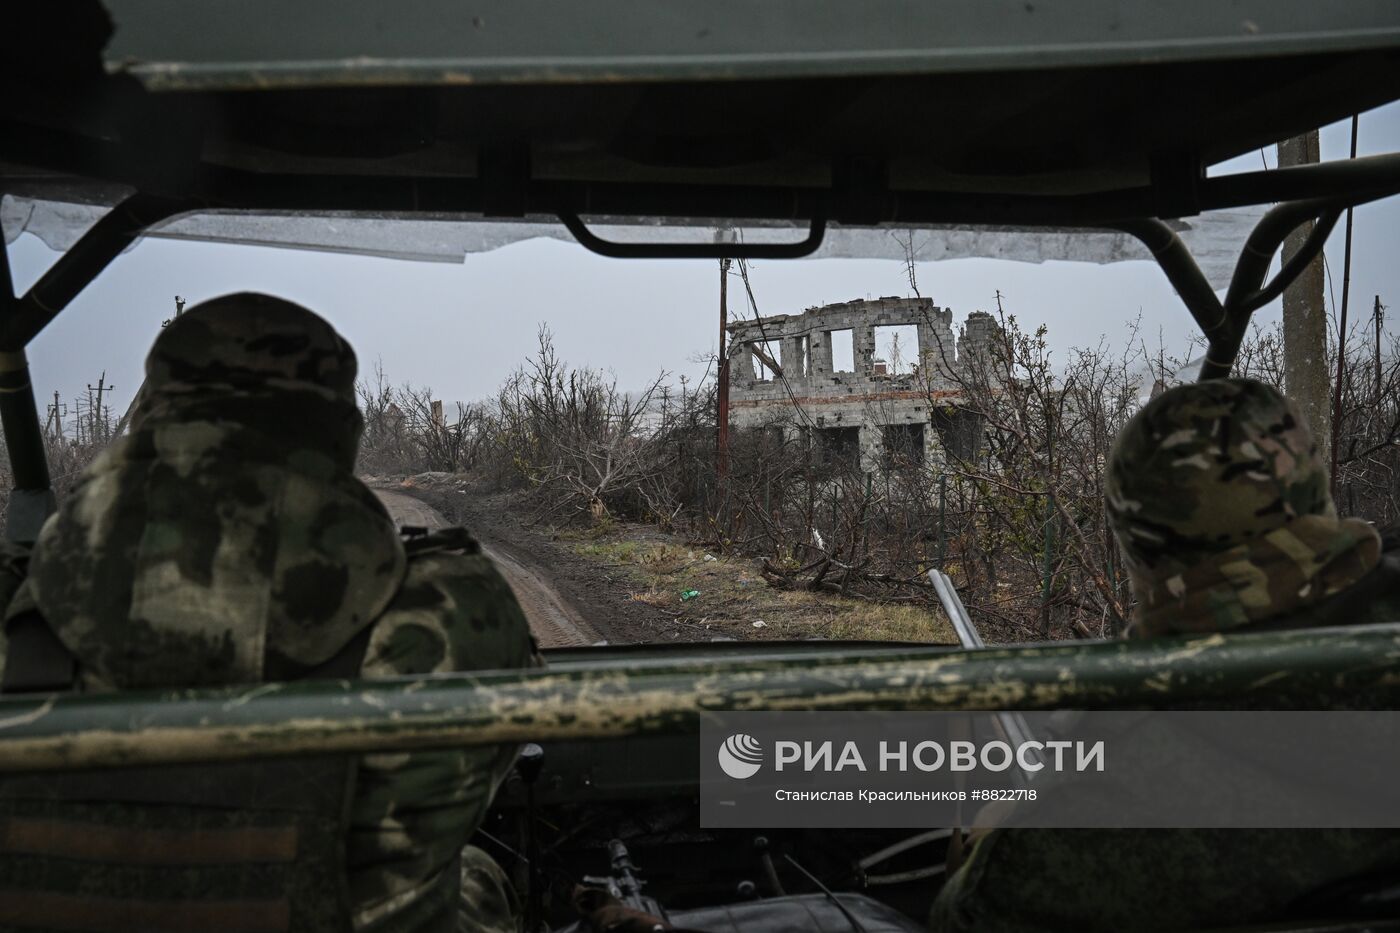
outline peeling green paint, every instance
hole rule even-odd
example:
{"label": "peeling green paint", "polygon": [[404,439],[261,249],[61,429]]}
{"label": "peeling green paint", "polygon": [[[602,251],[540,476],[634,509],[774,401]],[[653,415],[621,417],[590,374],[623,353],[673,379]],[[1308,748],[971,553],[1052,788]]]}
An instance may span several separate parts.
{"label": "peeling green paint", "polygon": [[1077,643],[963,651],[934,648],[851,652],[837,643],[806,646],[769,658],[630,658],[626,661],[574,662],[556,670],[441,675],[378,681],[259,684],[237,689],[45,696],[0,699],[0,770],[9,771],[289,756],[320,752],[360,752],[694,731],[706,710],[1015,710],[1204,707],[1219,708],[1394,708],[1400,696],[1400,624],[1127,642]]}

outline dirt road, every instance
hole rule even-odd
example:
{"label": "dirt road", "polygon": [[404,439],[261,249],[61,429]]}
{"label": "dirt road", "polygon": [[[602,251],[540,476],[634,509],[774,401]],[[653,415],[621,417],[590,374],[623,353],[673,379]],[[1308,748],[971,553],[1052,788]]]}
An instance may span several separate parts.
{"label": "dirt road", "polygon": [[[483,543],[482,550],[497,566],[513,590],[541,647],[560,647],[586,645],[597,642],[601,636],[548,582],[542,574],[513,556]],[[386,489],[374,489],[376,494],[388,509],[396,524],[435,528],[446,524],[441,514],[427,503],[404,493]]]}

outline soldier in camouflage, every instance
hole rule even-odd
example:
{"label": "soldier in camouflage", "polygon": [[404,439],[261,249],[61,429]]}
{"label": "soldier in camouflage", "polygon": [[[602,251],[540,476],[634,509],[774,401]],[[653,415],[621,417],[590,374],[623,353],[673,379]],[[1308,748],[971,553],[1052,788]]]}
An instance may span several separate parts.
{"label": "soldier in camouflage", "polygon": [[[1316,445],[1296,408],[1273,388],[1251,380],[1225,379],[1180,386],[1153,399],[1124,427],[1108,464],[1106,505],[1137,599],[1129,637],[1397,621],[1400,617],[1400,554],[1364,521],[1338,518]],[[1258,923],[1281,917],[1300,896],[1370,872],[1400,870],[1400,837],[1389,830],[1006,830],[984,834],[935,902],[931,924],[936,931],[1176,930]],[[1192,737],[1144,727],[1118,740],[1153,748],[1165,758],[1193,755]],[[1071,787],[1053,807],[1096,806],[1096,801],[1076,799]],[[1259,789],[1222,785],[1221,794],[1248,794]]]}
{"label": "soldier in camouflage", "polygon": [[[465,533],[438,535],[405,547],[380,501],[352,473],[363,422],[355,401],[356,356],[330,325],[302,307],[264,295],[236,294],[206,302],[174,320],[154,344],[132,428],[94,461],[38,537],[25,579],[6,617],[40,616],[76,661],[78,688],[97,692],[173,685],[210,686],[303,678],[353,651],[364,678],[525,666],[537,663],[526,622],[506,583]],[[367,755],[359,762],[349,805],[345,860],[354,926],[363,930],[513,929],[508,885],[490,858],[465,846],[515,757],[514,747]]]}
{"label": "soldier in camouflage", "polygon": [[1381,536],[1363,519],[1338,519],[1317,447],[1294,405],[1272,388],[1252,380],[1230,379],[1181,386],[1160,395],[1133,418],[1118,440],[1106,476],[1106,510],[1122,551],[1137,602],[1129,634],[1140,637],[1182,633],[1395,621],[1400,603],[1400,565],[1392,552],[1383,561]]}

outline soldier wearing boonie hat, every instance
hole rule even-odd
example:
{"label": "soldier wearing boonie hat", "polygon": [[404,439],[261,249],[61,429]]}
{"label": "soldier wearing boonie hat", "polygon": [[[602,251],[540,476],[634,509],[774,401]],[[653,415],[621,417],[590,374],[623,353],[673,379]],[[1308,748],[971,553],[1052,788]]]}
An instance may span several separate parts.
{"label": "soldier wearing boonie hat", "polygon": [[[243,292],[192,307],[163,330],[151,350],[131,429],[93,462],[37,537],[28,572],[6,615],[5,688],[97,691],[253,684],[309,678],[393,677],[462,670],[515,668],[537,663],[526,621],[507,584],[461,528],[403,542],[381,502],[353,473],[363,422],[355,401],[356,355],[330,324],[303,307],[268,296]],[[210,820],[324,841],[331,854],[299,844],[295,858],[185,866],[181,892],[168,890],[163,875],[120,863],[83,862],[80,880],[68,860],[26,855],[0,865],[0,875],[51,882],[58,909],[82,912],[83,903],[59,904],[78,886],[143,905],[177,928],[193,928],[203,900],[237,901],[249,915],[229,924],[283,923],[296,930],[339,928],[412,930],[514,927],[514,918],[492,916],[509,898],[503,874],[479,850],[463,849],[515,758],[515,747],[481,747],[317,759],[276,794],[246,797],[245,788],[260,781],[257,764],[240,765],[242,778],[220,779],[230,768],[178,773],[224,802],[207,808],[184,787],[170,787],[178,807],[161,799],[162,772],[113,784],[116,801],[71,813],[69,800],[27,802],[28,790],[0,781],[0,801],[22,813],[62,811],[65,825],[91,822],[93,832],[150,823],[168,838],[217,838]],[[318,781],[325,793],[303,793]]]}

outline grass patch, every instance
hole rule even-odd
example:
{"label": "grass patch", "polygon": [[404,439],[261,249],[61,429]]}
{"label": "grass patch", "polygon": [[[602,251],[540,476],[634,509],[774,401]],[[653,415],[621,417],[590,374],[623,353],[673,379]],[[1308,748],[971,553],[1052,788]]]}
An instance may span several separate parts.
{"label": "grass patch", "polygon": [[582,557],[616,564],[625,565],[635,562],[639,551],[644,547],[637,542],[628,540],[618,540],[620,541],[592,542],[574,545],[574,550]]}
{"label": "grass patch", "polygon": [[935,614],[919,606],[900,603],[867,603],[855,606],[832,621],[827,637],[844,640],[863,639],[887,641],[926,641],[944,643],[956,643],[956,634],[946,617],[940,612]]}
{"label": "grass patch", "polygon": [[[627,529],[619,529],[606,540],[577,541],[571,545],[579,556],[618,568],[636,588],[629,598],[659,608],[680,622],[701,627],[714,635],[740,638],[911,641],[956,644],[956,637],[951,625],[936,606],[905,603],[882,603],[825,593],[773,589],[758,573],[758,561],[740,557],[714,557],[673,540],[658,540],[654,530],[647,531],[644,541],[629,537]],[[698,589],[700,596],[683,601],[681,593]]]}

